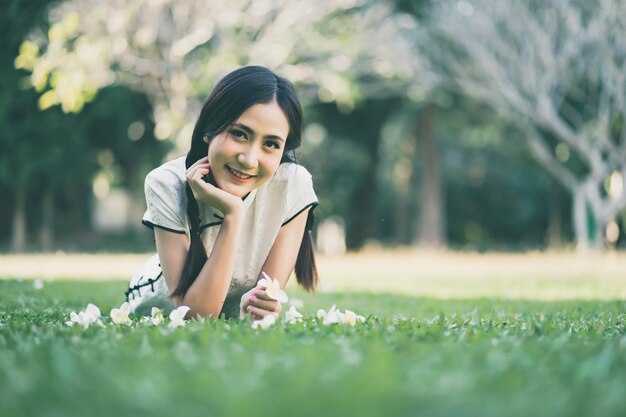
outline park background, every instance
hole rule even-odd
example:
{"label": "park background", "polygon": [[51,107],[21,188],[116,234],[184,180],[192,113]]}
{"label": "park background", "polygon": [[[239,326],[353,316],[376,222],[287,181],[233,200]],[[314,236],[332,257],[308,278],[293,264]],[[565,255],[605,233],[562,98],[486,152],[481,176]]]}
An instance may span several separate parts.
{"label": "park background", "polygon": [[318,245],[321,252],[354,251],[366,246],[446,248],[467,251],[591,250],[618,249],[623,246],[625,182],[624,61],[622,2],[468,2],[388,1],[333,1],[316,4],[296,1],[172,2],[155,0],[127,3],[111,1],[96,6],[87,1],[18,1],[7,4],[1,18],[3,26],[0,155],[0,248],[3,252],[72,251],[145,252],[153,249],[150,231],[139,223],[144,209],[143,178],[152,168],[186,152],[196,115],[215,82],[228,71],[246,64],[268,65],[294,81],[305,105],[306,127],[298,158],[312,173],[321,205],[317,208],[318,226],[327,222]]}
{"label": "park background", "polygon": [[[626,258],[623,254],[626,192],[626,1],[350,0],[311,1],[81,0],[56,1],[16,0],[1,5],[0,32],[0,414],[25,416],[218,414],[329,415],[624,416],[626,378]],[[253,330],[247,321],[190,321],[182,330],[147,326],[134,317],[131,326],[113,324],[108,313],[122,304],[127,281],[154,250],[153,233],[139,222],[144,211],[143,180],[151,169],[186,152],[199,107],[221,75],[246,64],[267,65],[294,82],[304,104],[306,123],[299,159],[311,172],[320,203],[315,230],[321,285],[317,294],[307,294],[290,282],[287,292],[300,303],[304,320],[295,326],[281,321],[267,331]],[[363,324],[326,326],[315,313],[332,305],[364,315]],[[72,311],[84,310],[88,302],[99,305],[104,328],[65,325]]]}

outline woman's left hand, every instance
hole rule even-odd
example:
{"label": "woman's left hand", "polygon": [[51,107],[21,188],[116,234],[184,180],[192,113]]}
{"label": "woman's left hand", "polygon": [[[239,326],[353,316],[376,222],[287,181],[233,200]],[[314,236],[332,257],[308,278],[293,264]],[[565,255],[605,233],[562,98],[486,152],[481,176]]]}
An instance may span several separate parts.
{"label": "woman's left hand", "polygon": [[264,287],[258,286],[245,293],[241,298],[240,309],[240,317],[243,317],[249,313],[252,314],[253,321],[254,320],[260,319],[267,315],[271,315],[278,316],[282,308],[281,303],[269,297],[266,292]]}

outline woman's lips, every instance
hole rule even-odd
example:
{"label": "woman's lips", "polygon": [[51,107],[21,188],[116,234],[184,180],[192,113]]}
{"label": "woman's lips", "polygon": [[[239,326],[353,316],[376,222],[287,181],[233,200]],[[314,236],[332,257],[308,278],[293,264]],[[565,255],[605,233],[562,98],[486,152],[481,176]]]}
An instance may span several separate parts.
{"label": "woman's lips", "polygon": [[246,175],[228,166],[226,166],[228,172],[231,178],[237,181],[237,182],[241,182],[244,183],[249,182],[255,178],[257,176],[251,176],[248,178],[241,178],[235,175],[233,172],[234,171],[241,174]]}

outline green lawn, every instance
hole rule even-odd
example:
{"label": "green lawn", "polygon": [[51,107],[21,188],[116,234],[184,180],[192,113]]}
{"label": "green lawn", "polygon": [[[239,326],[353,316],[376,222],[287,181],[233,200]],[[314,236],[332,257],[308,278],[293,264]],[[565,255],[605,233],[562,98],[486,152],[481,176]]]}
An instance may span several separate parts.
{"label": "green lawn", "polygon": [[[248,322],[189,322],[186,327],[170,330],[165,326],[115,326],[107,316],[111,308],[120,306],[125,282],[48,282],[41,291],[33,288],[32,281],[0,280],[0,416],[182,416],[417,416],[626,416],[626,301],[534,301],[493,299],[447,300],[361,293],[324,293],[311,296],[298,291],[290,294],[304,301],[305,322],[294,325],[280,323],[267,330],[253,330]],[[324,326],[313,317],[318,308],[328,309],[333,303],[368,317],[365,324]],[[70,328],[64,324],[72,310],[83,310],[90,301],[100,307],[106,327]]]}

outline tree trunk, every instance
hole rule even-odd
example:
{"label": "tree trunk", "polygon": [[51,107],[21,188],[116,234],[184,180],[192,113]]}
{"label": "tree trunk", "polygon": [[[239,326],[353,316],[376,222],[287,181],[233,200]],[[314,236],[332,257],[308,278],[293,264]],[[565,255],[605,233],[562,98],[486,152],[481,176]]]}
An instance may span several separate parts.
{"label": "tree trunk", "polygon": [[367,238],[372,236],[372,221],[376,191],[374,185],[376,182],[376,169],[378,165],[378,141],[374,139],[366,140],[367,146],[366,150],[369,158],[368,168],[360,176],[360,180],[353,197],[352,221],[348,223],[346,239],[347,247],[352,250],[361,248],[364,244]]}
{"label": "tree trunk", "polygon": [[48,187],[43,191],[42,202],[42,220],[40,230],[40,245],[43,250],[48,251],[52,250],[54,242],[54,219],[55,215],[54,208],[54,191]]}
{"label": "tree trunk", "polygon": [[26,192],[24,188],[17,188],[15,196],[15,201],[13,217],[12,244],[12,248],[14,252],[24,252],[26,245]]}
{"label": "tree trunk", "polygon": [[594,223],[593,228],[591,232],[593,236],[592,247],[595,251],[600,251],[604,249],[605,230],[608,223],[606,223],[596,217],[593,217]]}
{"label": "tree trunk", "polygon": [[573,217],[573,223],[576,242],[576,250],[580,253],[584,253],[589,251],[590,247],[587,222],[588,222],[587,205],[583,187],[579,187],[572,191]]}
{"label": "tree trunk", "polygon": [[392,167],[394,174],[395,202],[393,223],[394,225],[394,242],[401,245],[406,245],[410,243],[411,237],[409,233],[409,205],[411,189],[412,159],[402,159]]}
{"label": "tree trunk", "polygon": [[562,244],[562,197],[562,192],[558,182],[553,177],[550,181],[549,212],[548,225],[546,238],[548,249],[556,249],[561,248]]}
{"label": "tree trunk", "polygon": [[439,152],[434,133],[434,106],[428,103],[420,112],[417,135],[418,151],[421,155],[420,192],[420,199],[419,204],[420,208],[417,238],[417,245],[426,248],[440,248],[445,245],[444,232],[443,203],[441,187],[441,172]]}
{"label": "tree trunk", "polygon": [[603,217],[594,211],[592,206],[590,211],[590,215],[588,219],[588,232],[591,239],[590,245],[592,249],[596,251],[600,251],[604,248],[605,238],[605,231],[609,220]]}

